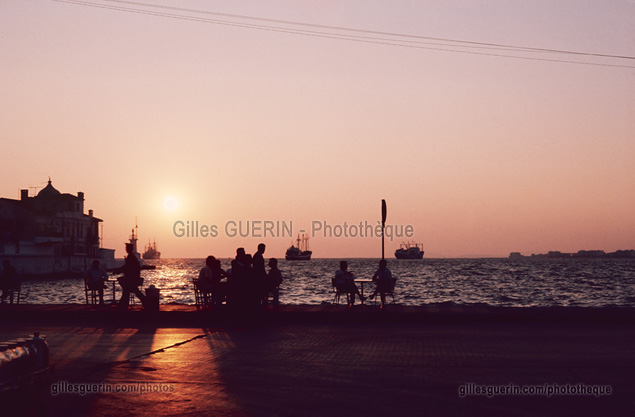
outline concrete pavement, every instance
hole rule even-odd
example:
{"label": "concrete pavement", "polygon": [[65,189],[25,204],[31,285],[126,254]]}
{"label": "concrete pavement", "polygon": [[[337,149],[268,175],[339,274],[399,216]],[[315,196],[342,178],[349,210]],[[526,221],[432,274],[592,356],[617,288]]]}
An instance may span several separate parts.
{"label": "concrete pavement", "polygon": [[[591,322],[566,323],[442,321],[412,322],[319,321],[307,322],[292,320],[213,327],[162,328],[150,324],[135,327],[67,325],[41,327],[0,325],[0,339],[6,340],[37,331],[47,334],[55,370],[51,384],[38,393],[29,393],[2,398],[2,407],[19,407],[20,415],[82,416],[167,415],[272,416],[380,416],[387,415],[456,416],[498,416],[635,415],[635,331],[631,323]],[[460,396],[458,391],[469,383],[488,386],[513,384],[522,387],[550,384],[612,387],[610,396],[568,395],[552,396],[538,395]],[[51,391],[87,388],[86,384],[108,385],[113,390],[131,390],[129,383],[149,392],[56,393]]]}

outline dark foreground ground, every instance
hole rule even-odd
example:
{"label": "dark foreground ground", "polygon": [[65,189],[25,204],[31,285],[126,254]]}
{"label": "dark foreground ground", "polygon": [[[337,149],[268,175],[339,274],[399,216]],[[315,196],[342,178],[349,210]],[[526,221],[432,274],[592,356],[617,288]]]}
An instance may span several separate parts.
{"label": "dark foreground ground", "polygon": [[[292,307],[269,311],[249,320],[231,320],[219,313],[201,314],[185,307],[162,307],[162,316],[133,311],[122,315],[110,310],[98,312],[82,306],[34,306],[18,309],[1,307],[0,341],[20,337],[38,330],[47,335],[55,371],[49,383],[37,392],[14,393],[0,397],[0,416],[13,409],[14,415],[90,416],[158,415],[277,416],[635,416],[635,325],[630,311],[581,310],[577,311],[482,310],[438,311],[434,309],[400,308],[379,312],[376,308]],[[611,387],[611,395],[495,395],[459,395],[475,385],[488,387],[516,385],[521,389],[557,384],[561,386]],[[67,393],[58,391],[90,389],[94,383],[112,391],[139,389],[146,392]]]}

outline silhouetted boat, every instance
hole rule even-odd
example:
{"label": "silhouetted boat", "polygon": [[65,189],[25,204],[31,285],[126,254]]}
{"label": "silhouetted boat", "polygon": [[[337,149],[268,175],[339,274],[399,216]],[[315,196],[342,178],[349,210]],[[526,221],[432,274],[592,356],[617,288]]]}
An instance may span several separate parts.
{"label": "silhouetted boat", "polygon": [[157,245],[155,240],[153,243],[148,243],[145,247],[144,253],[142,254],[142,258],[145,259],[160,259],[161,254],[157,249]]}
{"label": "silhouetted boat", "polygon": [[140,266],[141,264],[141,269],[146,270],[152,269],[156,269],[156,265],[148,265],[143,263],[143,259],[147,259],[144,257],[142,258],[137,249],[138,234],[136,230],[138,227],[136,224],[135,227],[131,232],[128,243],[133,246],[133,253],[139,261]]}
{"label": "silhouetted boat", "polygon": [[395,251],[395,257],[398,259],[423,259],[424,252],[422,249],[422,245],[415,243],[405,242],[401,244],[400,248]]}
{"label": "silhouetted boat", "polygon": [[308,242],[309,238],[303,234],[301,239],[299,234],[297,240],[297,247],[293,245],[287,249],[285,256],[285,260],[310,260],[312,253],[308,248]]}

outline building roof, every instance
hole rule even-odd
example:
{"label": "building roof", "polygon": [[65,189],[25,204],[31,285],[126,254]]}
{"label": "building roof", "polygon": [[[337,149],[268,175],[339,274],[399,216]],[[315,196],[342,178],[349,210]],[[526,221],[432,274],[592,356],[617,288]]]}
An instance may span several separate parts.
{"label": "building roof", "polygon": [[60,196],[61,194],[59,191],[52,186],[52,181],[49,179],[47,186],[40,191],[38,192],[37,197],[41,197],[48,198]]}

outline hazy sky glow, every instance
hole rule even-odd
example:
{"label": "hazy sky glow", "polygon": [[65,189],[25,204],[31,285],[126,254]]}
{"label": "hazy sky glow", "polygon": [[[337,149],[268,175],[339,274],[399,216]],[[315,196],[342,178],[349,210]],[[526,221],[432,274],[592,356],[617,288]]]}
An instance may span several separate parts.
{"label": "hazy sky glow", "polygon": [[[104,221],[105,247],[115,248],[122,257],[123,244],[137,217],[142,243],[155,237],[165,257],[232,256],[239,245],[254,253],[260,240],[268,244],[267,256],[283,257],[292,237],[230,238],[224,233],[227,222],[269,221],[293,223],[293,234],[317,221],[336,225],[378,222],[382,197],[388,202],[388,224],[414,226],[414,240],[423,243],[427,257],[506,256],[513,250],[526,254],[587,249],[635,249],[635,60],[551,53],[533,53],[404,42],[434,41],[281,23],[287,21],[388,33],[630,57],[635,56],[635,3],[631,1],[560,0],[554,1],[208,1],[145,0],[137,3],[105,1],[0,0],[0,135],[2,139],[0,197],[19,198],[19,188],[43,187],[50,176],[60,192],[86,192],[86,206]],[[381,249],[379,238],[326,238],[320,233],[310,241],[316,257],[378,257]],[[178,220],[218,226],[218,237],[176,238],[172,226]],[[391,255],[403,238],[385,245]],[[269,21],[222,16],[218,13],[255,17]],[[544,60],[573,61],[603,65],[584,65]],[[357,41],[323,37],[358,36]],[[316,31],[310,36],[282,31]]]}

